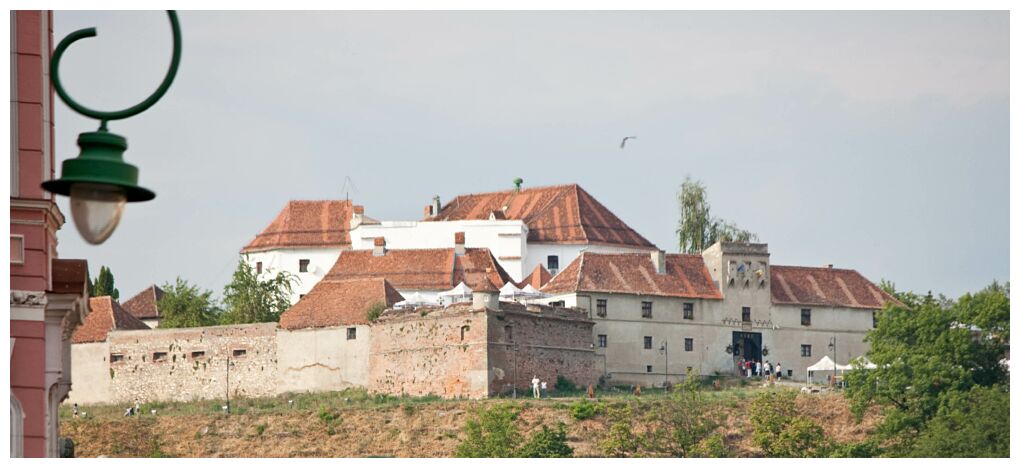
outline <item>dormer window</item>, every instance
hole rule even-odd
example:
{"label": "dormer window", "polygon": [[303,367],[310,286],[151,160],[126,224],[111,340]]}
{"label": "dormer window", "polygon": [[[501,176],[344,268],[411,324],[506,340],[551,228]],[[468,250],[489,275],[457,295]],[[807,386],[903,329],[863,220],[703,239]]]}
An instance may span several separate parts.
{"label": "dormer window", "polygon": [[310,263],[310,259],[300,259],[299,262],[299,272],[303,273],[308,272],[308,268]]}

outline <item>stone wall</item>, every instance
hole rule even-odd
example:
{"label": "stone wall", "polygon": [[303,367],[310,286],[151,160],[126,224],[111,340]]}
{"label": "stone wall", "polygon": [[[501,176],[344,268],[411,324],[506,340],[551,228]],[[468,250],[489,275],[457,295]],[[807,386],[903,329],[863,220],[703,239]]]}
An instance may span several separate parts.
{"label": "stone wall", "polygon": [[[282,329],[277,330],[277,367],[279,371],[279,385],[278,392],[333,391],[353,387],[366,387],[368,383],[369,344],[371,337],[371,328],[365,324],[347,327],[336,327],[313,329],[304,329],[291,331]],[[354,329],[354,333],[350,334],[347,329]]]}
{"label": "stone wall", "polygon": [[81,343],[72,345],[71,361],[72,379],[72,387],[67,400],[70,403],[89,404],[111,402],[111,383],[109,359],[109,345],[107,341],[94,343]]}
{"label": "stone wall", "polygon": [[432,394],[447,397],[481,398],[488,395],[486,311],[463,307],[446,309],[431,309],[424,317],[419,311],[387,312],[373,327],[370,348],[368,389],[373,392],[393,394],[425,395]]}
{"label": "stone wall", "polygon": [[[230,396],[264,396],[276,394],[277,384],[276,323],[264,323],[199,328],[111,331],[107,339],[109,348],[107,376],[110,380],[109,402],[154,401],[208,399],[224,399],[229,389]],[[227,367],[228,357],[230,362],[229,375]]]}
{"label": "stone wall", "polygon": [[507,392],[513,385],[520,389],[528,389],[534,376],[547,383],[550,391],[560,375],[582,388],[597,383],[598,373],[595,368],[591,337],[593,324],[578,312],[559,309],[544,308],[543,312],[515,311],[490,312],[489,329],[489,367],[490,373],[489,394],[493,395]]}

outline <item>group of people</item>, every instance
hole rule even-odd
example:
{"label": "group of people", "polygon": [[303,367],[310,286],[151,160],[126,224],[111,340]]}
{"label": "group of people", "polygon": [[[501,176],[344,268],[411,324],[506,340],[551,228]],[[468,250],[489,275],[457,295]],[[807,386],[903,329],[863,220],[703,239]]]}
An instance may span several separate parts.
{"label": "group of people", "polygon": [[754,377],[763,378],[767,380],[772,380],[773,376],[777,381],[782,379],[782,368],[781,363],[777,362],[774,366],[768,361],[763,362],[759,360],[746,360],[741,357],[737,363],[737,367],[740,371],[741,375],[748,378]]}
{"label": "group of people", "polygon": [[533,376],[533,378],[531,381],[533,392],[534,398],[548,398],[547,387],[547,382],[539,380],[537,376]]}

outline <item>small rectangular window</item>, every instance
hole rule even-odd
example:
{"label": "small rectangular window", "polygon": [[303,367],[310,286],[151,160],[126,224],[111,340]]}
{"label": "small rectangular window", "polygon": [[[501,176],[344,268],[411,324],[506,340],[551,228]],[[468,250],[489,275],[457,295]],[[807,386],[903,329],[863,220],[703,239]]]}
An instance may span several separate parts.
{"label": "small rectangular window", "polygon": [[811,357],[812,346],[807,344],[802,344],[801,347],[801,356],[804,357]]}
{"label": "small rectangular window", "polygon": [[599,317],[607,317],[607,299],[596,299],[596,312]]}
{"label": "small rectangular window", "polygon": [[300,259],[299,262],[299,272],[308,272],[308,267],[310,263],[310,259]]}
{"label": "small rectangular window", "polygon": [[25,260],[24,240],[24,236],[20,235],[12,235],[10,237],[10,263],[15,264],[24,264]]}
{"label": "small rectangular window", "polygon": [[508,326],[504,326],[504,333],[505,341],[508,342],[512,342],[513,340],[513,333],[512,326],[506,325]]}
{"label": "small rectangular window", "polygon": [[257,262],[256,263],[256,272],[257,274],[261,274],[263,271],[263,265],[261,261]]}
{"label": "small rectangular window", "polygon": [[348,328],[347,329],[347,340],[355,340],[357,337],[357,329],[354,327],[350,327]]}
{"label": "small rectangular window", "polygon": [[801,309],[801,326],[811,326],[811,309]]}
{"label": "small rectangular window", "polygon": [[643,340],[644,349],[652,349],[652,337],[650,336],[645,336]]}
{"label": "small rectangular window", "polygon": [[642,301],[642,318],[652,318],[652,302],[648,301]]}
{"label": "small rectangular window", "polygon": [[878,315],[877,311],[873,311],[872,314],[873,324],[873,328],[877,328],[878,324]]}
{"label": "small rectangular window", "polygon": [[553,275],[559,268],[558,255],[549,255],[547,258],[547,268]]}
{"label": "small rectangular window", "polygon": [[245,357],[246,355],[246,350],[244,349],[233,349],[232,352],[232,356],[236,358]]}
{"label": "small rectangular window", "polygon": [[683,303],[683,319],[688,320],[694,320],[694,303]]}
{"label": "small rectangular window", "polygon": [[749,307],[743,307],[742,310],[742,321],[745,322],[750,322],[751,320],[751,308]]}
{"label": "small rectangular window", "polygon": [[684,341],[684,350],[687,352],[692,352],[694,349],[694,342],[693,338],[685,338]]}
{"label": "small rectangular window", "polygon": [[155,362],[162,362],[166,361],[167,357],[167,353],[165,352],[154,352],[152,355],[152,361]]}
{"label": "small rectangular window", "polygon": [[110,363],[114,363],[123,362],[124,358],[123,354],[111,354],[110,357]]}
{"label": "small rectangular window", "polygon": [[549,306],[556,307],[565,307],[565,301],[561,301],[553,301],[549,303]]}
{"label": "small rectangular window", "polygon": [[653,366],[651,365],[646,365],[646,373],[652,373],[653,370]]}
{"label": "small rectangular window", "polygon": [[598,335],[598,347],[603,348],[607,348],[608,339],[607,341],[607,335]]}
{"label": "small rectangular window", "polygon": [[206,355],[204,351],[194,351],[192,352],[191,353],[191,358],[193,359],[197,359],[202,358]]}

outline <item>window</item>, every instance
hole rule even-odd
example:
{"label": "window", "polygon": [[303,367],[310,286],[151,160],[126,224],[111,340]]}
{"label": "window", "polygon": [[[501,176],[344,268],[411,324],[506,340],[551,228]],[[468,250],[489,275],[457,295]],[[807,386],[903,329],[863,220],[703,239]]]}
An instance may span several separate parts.
{"label": "window", "polygon": [[646,368],[646,373],[652,373],[653,366],[651,365],[647,365]]}
{"label": "window", "polygon": [[607,348],[607,341],[608,343],[607,335],[598,335],[598,347],[603,348]]}
{"label": "window", "polygon": [[152,361],[155,362],[165,362],[167,357],[167,353],[165,352],[154,352],[152,356]]}
{"label": "window", "polygon": [[878,315],[877,311],[873,311],[872,313],[873,323],[873,328],[877,328],[878,322]]}
{"label": "window", "polygon": [[197,359],[201,358],[205,356],[205,352],[203,351],[194,351],[190,354],[192,359]]}
{"label": "window", "polygon": [[308,267],[310,263],[310,259],[300,259],[299,262],[299,272],[308,272]]}
{"label": "window", "polygon": [[305,294],[299,294],[299,301],[305,297]]}
{"label": "window", "polygon": [[652,337],[650,336],[646,336],[645,335],[643,345],[644,343],[644,349],[652,349]]}
{"label": "window", "polygon": [[549,303],[549,306],[556,307],[565,307],[565,301],[561,300],[559,301],[553,301]]}
{"label": "window", "polygon": [[801,309],[801,325],[806,326],[811,326],[811,309]]}
{"label": "window", "polygon": [[812,346],[807,344],[802,344],[801,347],[801,356],[804,357],[811,357]]}
{"label": "window", "polygon": [[263,271],[263,265],[261,261],[257,262],[256,263],[256,272],[257,274],[261,274]]}
{"label": "window", "polygon": [[232,356],[236,358],[245,357],[246,355],[246,350],[244,349],[236,349],[232,350]]}
{"label": "window", "polygon": [[15,264],[24,264],[25,261],[24,256],[25,253],[24,248],[24,237],[20,235],[10,235],[10,263]]}
{"label": "window", "polygon": [[547,268],[551,274],[555,275],[558,271],[559,267],[558,256],[556,255],[549,255],[547,258]]}
{"label": "window", "polygon": [[124,362],[124,358],[123,354],[111,354],[110,357],[110,363]]}
{"label": "window", "polygon": [[460,339],[462,342],[465,338],[466,332],[470,330],[470,326],[466,325],[460,327]]}
{"label": "window", "polygon": [[504,326],[504,333],[505,341],[509,342],[513,341],[513,339],[512,326],[506,325],[508,326]]}
{"label": "window", "polygon": [[692,352],[694,349],[694,342],[693,338],[685,338],[684,341],[684,350],[687,352]]}
{"label": "window", "polygon": [[683,303],[683,319],[688,320],[694,320],[694,303]]}
{"label": "window", "polygon": [[350,327],[348,328],[347,329],[347,340],[355,340],[357,337],[357,329],[354,327]]}
{"label": "window", "polygon": [[602,317],[607,317],[607,299],[596,299],[596,312],[597,316]]}
{"label": "window", "polygon": [[743,307],[742,310],[742,321],[745,322],[750,322],[751,320],[751,308],[749,307]]}
{"label": "window", "polygon": [[648,301],[642,301],[642,318],[652,318],[652,302]]}

